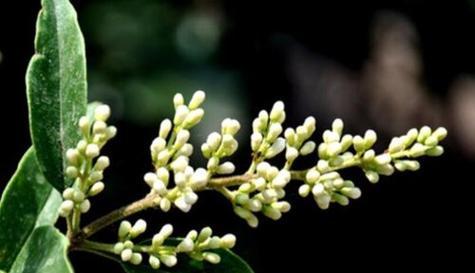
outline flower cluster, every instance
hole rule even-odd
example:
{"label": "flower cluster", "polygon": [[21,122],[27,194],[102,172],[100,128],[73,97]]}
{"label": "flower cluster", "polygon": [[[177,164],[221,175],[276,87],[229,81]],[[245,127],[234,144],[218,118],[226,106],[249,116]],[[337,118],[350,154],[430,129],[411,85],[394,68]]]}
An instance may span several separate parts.
{"label": "flower cluster", "polygon": [[[166,119],[161,122],[158,137],[154,139],[150,147],[152,160],[155,167],[155,172],[150,172],[144,175],[144,180],[151,188],[151,193],[157,195],[156,202],[163,211],[168,211],[172,204],[184,212],[188,212],[193,204],[197,201],[198,196],[193,190],[205,187],[209,179],[210,175],[207,170],[200,168],[195,169],[189,166],[189,157],[193,152],[193,146],[188,142],[190,137],[190,129],[201,121],[204,114],[203,109],[199,107],[203,102],[206,94],[202,91],[196,91],[192,97],[188,105],[184,105],[184,99],[182,95],[178,94],[174,96],[175,115],[173,121]],[[169,187],[170,175],[173,175],[175,186]]]}
{"label": "flower cluster", "polygon": [[108,126],[107,121],[110,115],[110,108],[106,105],[97,105],[89,116],[84,116],[80,118],[79,122],[82,138],[78,143],[76,148],[68,149],[66,155],[68,161],[68,165],[65,171],[66,176],[75,181],[71,187],[66,188],[63,192],[63,196],[64,200],[60,207],[60,215],[64,217],[68,217],[73,213],[85,213],[90,210],[91,204],[88,198],[96,195],[102,192],[105,186],[102,180],[104,171],[110,164],[108,156],[100,156],[100,152],[103,146],[112,138],[116,135],[117,129],[113,126]]}
{"label": "flower cluster", "polygon": [[210,175],[217,174],[224,175],[234,173],[235,167],[233,163],[229,161],[222,163],[220,162],[223,157],[228,157],[235,153],[238,147],[238,143],[234,136],[240,130],[240,125],[238,121],[234,119],[227,118],[221,122],[221,133],[213,132],[208,136],[206,142],[201,147],[204,157],[208,159],[207,168]]}
{"label": "flower cluster", "polygon": [[118,233],[119,242],[114,245],[113,250],[115,254],[120,255],[122,261],[131,263],[137,265],[141,263],[143,259],[142,253],[149,256],[148,262],[152,268],[157,269],[163,264],[168,267],[172,267],[177,264],[177,254],[184,253],[193,259],[200,261],[206,261],[214,264],[219,263],[221,259],[219,255],[209,250],[220,249],[229,249],[234,247],[236,240],[235,236],[231,234],[224,235],[223,237],[216,236],[212,236],[212,230],[208,227],[203,228],[199,233],[195,230],[190,231],[178,244],[169,238],[173,232],[173,226],[169,224],[164,225],[158,233],[154,235],[150,243],[137,245],[131,241],[144,232],[147,226],[145,221],[140,219],[133,225],[127,221],[122,221]]}

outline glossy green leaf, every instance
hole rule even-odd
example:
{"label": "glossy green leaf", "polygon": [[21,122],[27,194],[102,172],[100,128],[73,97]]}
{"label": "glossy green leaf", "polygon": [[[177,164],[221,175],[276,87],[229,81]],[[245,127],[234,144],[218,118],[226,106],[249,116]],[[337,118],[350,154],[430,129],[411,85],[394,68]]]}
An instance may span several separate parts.
{"label": "glossy green leaf", "polygon": [[34,150],[31,147],[26,153],[20,162],[17,170],[4,191],[0,203],[0,270],[4,270],[8,271],[27,241],[35,227],[46,225],[52,225],[56,222],[58,215],[58,208],[62,201],[59,192],[54,189],[46,180],[39,169],[37,164]]}
{"label": "glossy green leaf", "polygon": [[20,253],[16,261],[13,265],[9,273],[67,273],[74,272],[67,257],[67,250],[69,243],[68,239],[65,236],[52,226],[43,226],[35,229],[25,246]]}
{"label": "glossy green leaf", "polygon": [[68,0],[42,0],[42,9],[38,17],[35,44],[36,53],[32,58],[29,65],[26,78],[30,118],[30,129],[33,143],[37,153],[38,161],[40,167],[49,182],[60,191],[71,182],[64,177],[65,160],[64,156],[67,149],[75,146],[79,138],[77,123],[80,117],[86,113],[87,97],[86,67],[84,41],[78,24],[75,10]]}
{"label": "glossy green leaf", "polygon": [[[190,258],[185,254],[179,254],[178,258],[178,262],[176,266],[170,268],[163,265],[157,270],[150,267],[148,263],[148,257],[144,256],[144,260],[141,265],[136,266],[129,263],[124,263],[118,257],[107,254],[106,256],[120,263],[125,271],[128,273],[252,273],[254,272],[246,262],[230,250],[217,249],[211,251],[220,255],[222,261],[218,264],[213,264],[203,261],[197,261]],[[174,245],[178,244],[179,239],[173,239],[167,240],[167,243]]]}

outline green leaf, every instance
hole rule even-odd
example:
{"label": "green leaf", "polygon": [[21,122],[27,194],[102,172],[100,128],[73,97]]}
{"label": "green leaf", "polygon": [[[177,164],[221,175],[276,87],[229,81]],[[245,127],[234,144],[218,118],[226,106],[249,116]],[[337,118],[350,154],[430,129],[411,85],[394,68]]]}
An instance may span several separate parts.
{"label": "green leaf", "polygon": [[65,178],[63,171],[65,167],[65,151],[74,146],[79,140],[79,132],[77,126],[77,120],[86,113],[87,93],[85,49],[83,37],[78,24],[75,10],[68,0],[42,0],[42,9],[38,17],[35,44],[36,53],[32,58],[29,65],[26,78],[30,118],[30,128],[32,140],[37,153],[38,161],[40,167],[49,182],[60,191],[72,182]]}
{"label": "green leaf", "polygon": [[9,273],[65,273],[74,272],[67,257],[67,250],[69,243],[68,239],[65,236],[52,226],[43,226],[35,229],[27,243],[20,253],[17,260],[13,265]]}
{"label": "green leaf", "polygon": [[[117,256],[113,256],[109,254],[103,255],[120,263],[125,271],[128,273],[225,273],[255,273],[246,262],[233,252],[229,250],[219,249],[209,251],[219,254],[221,258],[221,262],[218,264],[213,264],[203,261],[199,261],[191,259],[185,254],[179,254],[178,258],[178,262],[176,266],[170,268],[163,265],[157,270],[148,265],[148,257],[144,256],[142,264],[138,266],[122,262]],[[167,244],[176,245],[179,243],[180,239],[176,238],[167,240]],[[147,241],[143,243],[148,243],[151,241]]]}
{"label": "green leaf", "polygon": [[43,225],[52,225],[56,222],[58,215],[58,209],[62,201],[59,192],[54,189],[46,180],[39,169],[36,159],[34,149],[30,148],[25,154],[20,162],[17,170],[9,182],[4,192],[0,201],[0,270],[9,271],[17,256],[26,243],[34,228]]}

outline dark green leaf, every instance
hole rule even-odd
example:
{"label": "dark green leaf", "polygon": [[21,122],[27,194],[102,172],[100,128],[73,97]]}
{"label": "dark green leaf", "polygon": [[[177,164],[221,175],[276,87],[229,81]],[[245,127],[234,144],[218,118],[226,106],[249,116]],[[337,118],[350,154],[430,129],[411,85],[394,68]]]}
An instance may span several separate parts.
{"label": "dark green leaf", "polygon": [[[141,265],[137,266],[127,263],[122,262],[119,257],[106,254],[105,256],[110,258],[120,263],[125,271],[128,273],[252,273],[254,272],[246,262],[230,250],[219,249],[210,251],[219,254],[221,258],[221,262],[218,264],[211,264],[207,262],[194,260],[190,258],[185,254],[179,254],[178,258],[178,262],[176,266],[169,268],[163,265],[162,265],[158,271],[150,267],[148,263],[148,257],[144,256],[144,260]],[[179,240],[175,238],[173,239],[167,240],[167,243],[174,245],[178,244]]]}
{"label": "dark green leaf", "polygon": [[84,42],[76,17],[76,12],[68,0],[42,0],[42,6],[37,23],[37,31],[35,43],[36,53],[32,58],[29,65],[26,78],[30,116],[30,129],[33,143],[37,152],[38,162],[48,181],[60,191],[71,182],[66,180],[63,173],[65,163],[64,156],[67,149],[73,147],[79,139],[79,132],[77,128],[77,120],[86,113],[87,95],[86,68]]}
{"label": "dark green leaf", "polygon": [[58,208],[61,203],[61,196],[46,180],[39,169],[37,164],[34,150],[31,147],[26,153],[20,162],[17,171],[9,182],[4,192],[0,201],[0,269],[8,271],[15,260],[18,254],[24,246],[34,228],[43,225],[52,225],[56,222],[58,215]]}
{"label": "dark green leaf", "polygon": [[70,263],[67,258],[67,250],[69,242],[65,236],[52,226],[41,226],[43,227],[36,228],[20,253],[16,261],[13,265],[9,273],[72,273],[73,271]]}

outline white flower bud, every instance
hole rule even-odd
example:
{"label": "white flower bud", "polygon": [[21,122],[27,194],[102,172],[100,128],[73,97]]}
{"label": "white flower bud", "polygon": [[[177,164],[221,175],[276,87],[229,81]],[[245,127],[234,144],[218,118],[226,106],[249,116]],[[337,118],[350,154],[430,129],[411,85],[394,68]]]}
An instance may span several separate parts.
{"label": "white flower bud", "polygon": [[383,165],[377,166],[376,171],[380,174],[388,176],[393,174],[394,172],[394,167],[390,164],[387,164]]}
{"label": "white flower bud", "polygon": [[153,184],[153,191],[157,193],[161,196],[165,196],[167,193],[167,189],[163,181],[157,179]]}
{"label": "white flower bud", "polygon": [[171,154],[169,150],[166,149],[162,151],[157,155],[156,163],[161,166],[166,165],[169,160],[171,156]]}
{"label": "white flower bud", "polygon": [[287,147],[285,155],[286,159],[288,162],[292,162],[298,157],[299,153],[297,149],[293,147]]}
{"label": "white flower bud", "polygon": [[139,265],[142,261],[142,255],[139,253],[133,253],[131,259],[130,258],[130,263],[134,264],[135,265]]}
{"label": "white flower bud", "polygon": [[216,264],[220,263],[221,259],[221,258],[218,254],[210,252],[204,252],[203,255],[204,260],[205,260],[212,264]]}
{"label": "white flower bud", "polygon": [[438,140],[436,136],[430,135],[432,136],[427,137],[424,142],[425,145],[432,147],[437,145],[438,144]]}
{"label": "white flower bud", "polygon": [[216,151],[219,147],[221,143],[222,138],[220,134],[216,132],[212,132],[212,133],[208,135],[206,142],[207,146],[208,145],[212,152]]}
{"label": "white flower bud", "polygon": [[349,199],[345,196],[340,194],[334,193],[332,195],[332,199],[338,203],[339,204],[343,206],[347,206],[349,203]]}
{"label": "white flower bud", "polygon": [[325,194],[325,189],[323,185],[324,184],[319,183],[315,184],[312,188],[312,194],[315,196],[321,196],[321,195]]}
{"label": "white flower bud", "polygon": [[183,196],[184,199],[187,204],[192,205],[196,203],[198,199],[198,195],[192,191],[187,191]]}
{"label": "white flower bud", "polygon": [[235,171],[235,167],[233,163],[228,161],[218,166],[217,173],[220,174],[230,174],[234,172]]}
{"label": "white flower bud", "polygon": [[165,149],[166,145],[167,144],[165,139],[160,137],[158,137],[154,139],[150,147],[151,151],[154,153],[159,153]]}
{"label": "white flower bud", "polygon": [[178,94],[175,94],[173,98],[173,102],[175,107],[175,109],[184,104],[184,98],[182,94],[180,93],[176,93]]}
{"label": "white flower bud", "polygon": [[149,172],[144,175],[144,180],[147,184],[147,186],[148,184],[151,188],[155,182],[156,181],[158,180],[157,175],[151,172]]}
{"label": "white flower bud", "polygon": [[73,197],[75,190],[72,188],[66,188],[63,192],[62,196],[63,196],[64,199],[69,199],[69,200],[73,199]]}
{"label": "white flower bud", "polygon": [[258,132],[254,132],[251,136],[251,147],[252,151],[256,152],[259,148],[262,142],[263,138],[262,134]]}
{"label": "white flower bud", "polygon": [[164,119],[160,124],[159,134],[159,138],[163,139],[165,140],[170,132],[172,127],[172,123],[171,123],[170,119]]}
{"label": "white flower bud", "polygon": [[107,130],[106,131],[106,138],[109,139],[110,139],[116,136],[117,132],[117,128],[114,126],[108,126]]}
{"label": "white flower bud", "polygon": [[83,202],[85,198],[85,194],[81,191],[76,189],[76,191],[75,189],[72,196],[72,200],[76,203],[80,203]]}
{"label": "white flower bud", "polygon": [[332,124],[332,131],[336,133],[341,136],[343,129],[344,125],[342,120],[338,118],[339,119],[335,119]]}
{"label": "white flower bud", "polygon": [[174,145],[175,148],[178,149],[182,147],[189,139],[190,137],[190,133],[188,130],[184,129],[183,129],[178,132]]}
{"label": "white flower bud", "polygon": [[353,144],[355,151],[359,153],[364,151],[365,149],[365,141],[361,136],[357,135],[358,136],[353,137]]}
{"label": "white flower bud", "polygon": [[276,209],[283,213],[284,213],[288,212],[291,208],[291,204],[285,201],[281,201],[279,202],[275,202],[271,204],[272,208]]}
{"label": "white flower bud", "polygon": [[118,237],[121,238],[125,238],[129,233],[132,228],[132,226],[130,222],[128,221],[122,221],[119,227],[118,233]]}
{"label": "white flower bud", "polygon": [[332,131],[328,130],[325,130],[323,134],[323,139],[325,143],[329,143],[338,142],[340,140],[340,136],[336,133]]}
{"label": "white flower bud", "polygon": [[379,165],[384,165],[390,163],[392,160],[391,156],[387,153],[382,153],[384,154],[379,155],[374,158],[374,161]]}
{"label": "white flower bud", "polygon": [[305,156],[309,154],[313,153],[316,147],[316,143],[313,141],[307,141],[300,149],[300,154],[303,156]]}
{"label": "white flower bud", "polygon": [[365,175],[368,180],[372,183],[377,183],[379,181],[379,177],[378,173],[377,173],[373,171],[367,170],[369,171],[365,171]]}
{"label": "white flower bud", "polygon": [[425,152],[426,148],[423,144],[417,143],[415,143],[410,149],[409,151],[412,157],[419,157],[424,155],[426,151]]}
{"label": "white flower bud", "polygon": [[265,154],[265,158],[273,158],[284,150],[286,145],[285,140],[285,139],[280,137],[275,140],[275,142],[267,150]]}
{"label": "white flower bud", "polygon": [[185,119],[184,122],[186,128],[190,128],[194,126],[199,123],[202,119],[204,115],[204,111],[202,108],[198,108],[198,109],[193,110],[190,112],[189,113]]}
{"label": "white flower bud", "polygon": [[221,248],[227,248],[225,249],[233,248],[235,246],[236,242],[236,236],[232,234],[225,234],[221,239]]}
{"label": "white flower bud", "polygon": [[236,198],[234,200],[236,204],[240,204],[241,205],[246,204],[248,203],[250,199],[249,200],[249,195],[245,193],[239,193],[234,197]]}
{"label": "white flower bud", "polygon": [[279,123],[272,123],[269,128],[266,139],[270,142],[274,141],[282,132],[283,130],[282,125]]}
{"label": "white flower bud", "polygon": [[144,233],[147,227],[147,223],[142,219],[138,219],[130,231],[130,235],[133,239],[134,238],[143,233]]}
{"label": "white flower bud", "polygon": [[438,141],[441,141],[446,138],[447,134],[447,130],[443,127],[440,127],[436,129],[432,134],[432,136],[436,137]]}
{"label": "white flower bud", "polygon": [[240,125],[238,121],[234,119],[227,118],[223,120],[221,124],[223,134],[229,134],[234,135],[239,131],[240,127]]}
{"label": "white flower bud", "polygon": [[104,190],[105,186],[106,185],[102,182],[97,182],[93,184],[89,191],[88,195],[91,196],[95,196],[102,192]]}
{"label": "white flower bud", "polygon": [[328,161],[324,160],[319,160],[317,163],[317,170],[320,172],[325,172],[329,170],[329,165]]}
{"label": "white flower bud", "polygon": [[431,156],[439,156],[443,154],[444,150],[445,149],[441,146],[438,146],[431,148],[426,151],[426,155]]}
{"label": "white flower bud", "polygon": [[[314,132],[315,130],[316,121],[314,117],[310,116],[306,118],[303,125],[307,130],[309,133],[310,134]],[[310,137],[310,135],[306,136],[309,137]]]}
{"label": "white flower bud", "polygon": [[89,200],[87,199],[83,201],[80,205],[80,209],[81,213],[86,213],[90,210],[91,206],[91,204]]}
{"label": "white flower bud", "polygon": [[212,234],[212,229],[209,227],[204,227],[200,232],[197,239],[197,242],[203,242],[209,238]]}
{"label": "white flower bud", "polygon": [[258,212],[262,210],[262,202],[256,198],[252,198],[254,199],[249,199],[245,205],[246,208],[254,212]]}
{"label": "white flower bud", "polygon": [[407,171],[405,170],[415,171],[419,169],[420,167],[420,163],[414,160],[400,160],[402,161],[397,161],[395,164],[396,169],[400,171]]}
{"label": "white flower bud", "polygon": [[167,212],[169,211],[171,207],[171,203],[169,199],[165,198],[162,198],[160,201],[160,208],[163,212]]}
{"label": "white flower bud", "polygon": [[340,143],[338,142],[332,142],[327,145],[327,154],[329,157],[333,157],[341,153],[342,149],[341,149],[342,147]]}
{"label": "white flower bud", "polygon": [[69,163],[73,165],[77,165],[79,164],[80,156],[78,150],[74,149],[68,149],[66,153],[66,156]]}
{"label": "white flower bud", "polygon": [[265,178],[261,177],[260,177],[258,178],[257,178],[253,180],[253,184],[258,191],[260,191],[264,190],[267,182],[266,182]]}
{"label": "white flower bud", "polygon": [[86,149],[85,153],[87,157],[92,158],[97,157],[99,154],[100,150],[98,145],[96,144],[88,144],[86,148]]}
{"label": "white flower bud", "polygon": [[102,171],[109,167],[110,163],[109,157],[105,156],[100,156],[97,160],[94,167],[97,170]]}
{"label": "white flower bud", "polygon": [[426,138],[430,136],[432,132],[431,128],[427,126],[423,126],[420,130],[417,139],[418,142],[422,143],[424,142]]}
{"label": "white flower bud", "polygon": [[159,269],[160,267],[160,260],[156,257],[152,255],[150,255],[149,259],[149,263],[152,268],[155,269]]}
{"label": "white flower bud", "polygon": [[201,145],[201,149],[202,153],[205,158],[210,158],[212,155],[213,151],[210,146],[206,143],[205,143]]}
{"label": "white flower bud", "polygon": [[84,116],[83,116],[79,119],[79,123],[78,124],[80,129],[83,133],[84,134],[88,134],[90,125],[88,117]]}
{"label": "white flower bud", "polygon": [[68,166],[65,171],[66,176],[72,179],[74,179],[78,177],[79,173],[78,169],[76,167],[72,166]]}
{"label": "white flower bud", "polygon": [[194,241],[189,238],[185,238],[177,245],[176,250],[178,252],[190,252],[193,250],[194,246]]}
{"label": "white flower bud", "polygon": [[174,202],[175,206],[182,211],[186,213],[190,211],[191,207],[191,205],[187,203],[184,197],[178,197]]}
{"label": "white flower bud", "polygon": [[206,93],[201,90],[197,90],[193,95],[189,103],[189,108],[191,109],[195,109],[199,107],[204,101],[206,97]]}
{"label": "white flower bud", "polygon": [[402,139],[398,137],[394,137],[391,141],[389,147],[389,153],[394,153],[402,151],[404,148],[404,143]]}
{"label": "white flower bud", "polygon": [[275,102],[270,113],[270,117],[271,121],[279,123],[282,123],[285,119],[284,103],[282,101],[279,101]]}
{"label": "white flower bud", "polygon": [[310,186],[308,184],[304,184],[299,187],[298,192],[301,197],[307,197],[310,192]]}
{"label": "white flower bud", "polygon": [[207,184],[209,177],[207,170],[206,170],[202,168],[198,168],[193,174],[191,178],[191,182],[193,186],[193,187],[200,188],[204,187]]}
{"label": "white flower bud", "polygon": [[171,224],[167,224],[163,226],[159,232],[160,233],[155,234],[152,239],[152,246],[155,248],[163,244],[163,243],[173,232],[173,227]]}
{"label": "white flower bud", "polygon": [[322,210],[328,209],[330,204],[331,198],[328,194],[324,193],[326,194],[324,194],[317,196],[314,197],[315,200],[320,209],[324,209]]}
{"label": "white flower bud", "polygon": [[365,133],[364,137],[365,147],[367,149],[372,147],[377,140],[377,136],[374,130],[367,130]]}
{"label": "white flower bud", "polygon": [[313,168],[308,171],[307,170],[306,177],[306,182],[307,182],[311,184],[315,183],[320,177],[320,172],[319,172],[314,168]]}
{"label": "white flower bud", "polygon": [[96,182],[103,179],[103,175],[102,171],[92,171],[89,176],[89,180],[92,182]]}
{"label": "white flower bud", "polygon": [[111,110],[109,106],[107,105],[102,104],[102,105],[97,106],[94,111],[94,118],[97,120],[105,122],[110,116],[111,112]]}
{"label": "white flower bud", "polygon": [[282,217],[282,213],[277,209],[276,209],[271,206],[265,206],[262,211],[264,215],[272,219],[273,220],[278,220]]}
{"label": "white flower bud", "polygon": [[121,242],[119,242],[115,244],[113,250],[114,253],[118,255],[122,253],[121,252],[124,250],[124,244]]}
{"label": "white flower bud", "polygon": [[361,195],[361,190],[359,188],[351,187],[345,187],[341,189],[341,191],[344,195],[353,199],[358,199]]}
{"label": "white flower bud", "polygon": [[186,168],[188,165],[189,158],[184,156],[180,156],[174,160],[170,165],[174,172],[184,172]]}
{"label": "white flower bud", "polygon": [[164,265],[165,264],[168,267],[172,267],[176,265],[177,264],[177,260],[176,256],[170,255],[162,255],[161,254],[160,259]]}
{"label": "white flower bud", "polygon": [[148,186],[153,186],[153,184],[156,180],[160,180],[166,185],[169,179],[169,172],[165,167],[161,167],[157,169],[155,174],[153,173],[148,173],[144,176],[144,180],[150,185]]}
{"label": "white flower bud", "polygon": [[74,202],[70,200],[66,200],[62,202],[59,211],[61,216],[66,217],[70,214],[74,207]]}
{"label": "white flower bud", "polygon": [[226,134],[224,135],[223,136],[222,143],[223,151],[226,156],[230,156],[231,155],[237,150],[238,146],[238,142],[234,139],[232,135]]}
{"label": "white flower bud", "polygon": [[181,105],[176,108],[176,110],[175,115],[173,121],[174,124],[177,125],[177,126],[182,124],[185,120],[189,113],[189,111],[188,107],[184,105]]}
{"label": "white flower bud", "polygon": [[133,253],[131,249],[124,249],[121,253],[121,259],[123,262],[127,262],[131,260]]}
{"label": "white flower bud", "polygon": [[363,154],[363,161],[368,162],[372,161],[373,159],[374,161],[375,155],[375,151],[371,149],[367,151]]}
{"label": "white flower bud", "polygon": [[107,124],[105,122],[101,121],[95,121],[93,125],[93,134],[102,134],[106,133],[107,128]]}

